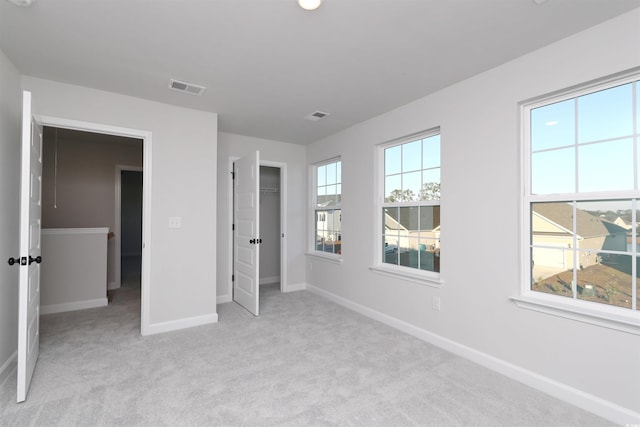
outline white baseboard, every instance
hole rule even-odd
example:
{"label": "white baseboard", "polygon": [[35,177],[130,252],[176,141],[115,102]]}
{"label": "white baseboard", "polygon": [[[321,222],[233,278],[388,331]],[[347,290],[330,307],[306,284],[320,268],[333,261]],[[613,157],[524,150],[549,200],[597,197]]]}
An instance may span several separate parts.
{"label": "white baseboard", "polygon": [[170,321],[151,324],[142,333],[142,335],[150,335],[173,331],[198,326],[215,323],[219,322],[217,313]]}
{"label": "white baseboard", "polygon": [[453,353],[545,393],[549,395],[616,423],[620,425],[631,425],[640,423],[640,414],[616,404],[528,370],[472,348],[448,339],[403,321],[341,297],[309,284],[305,287],[311,292],[368,317]]}
{"label": "white baseboard", "polygon": [[10,377],[15,370],[17,365],[17,349],[0,367],[0,386],[2,386],[6,380]]}
{"label": "white baseboard", "polygon": [[44,315],[65,312],[86,309],[100,307],[108,305],[108,301],[106,297],[103,298],[66,303],[58,304],[45,305],[40,307],[40,314]]}
{"label": "white baseboard", "polygon": [[225,303],[232,302],[232,297],[229,293],[228,295],[220,295],[216,297],[216,303],[219,304]]}
{"label": "white baseboard", "polygon": [[297,283],[295,284],[291,284],[287,285],[285,289],[282,290],[282,292],[291,292],[303,290],[307,289],[308,284],[304,283]]}
{"label": "white baseboard", "polygon": [[260,278],[259,280],[259,284],[262,285],[270,284],[275,283],[279,283],[280,281],[280,276],[271,276],[273,277],[268,277]]}
{"label": "white baseboard", "polygon": [[107,290],[119,289],[121,286],[121,284],[117,282],[113,281],[107,284]]}

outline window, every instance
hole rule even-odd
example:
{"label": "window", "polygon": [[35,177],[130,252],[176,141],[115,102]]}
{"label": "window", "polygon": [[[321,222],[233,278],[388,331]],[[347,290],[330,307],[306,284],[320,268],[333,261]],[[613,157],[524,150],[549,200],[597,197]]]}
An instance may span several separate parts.
{"label": "window", "polygon": [[440,267],[440,136],[438,130],[394,142],[380,147],[384,174],[383,178],[380,210],[381,214],[381,235],[379,251],[381,267],[391,267],[406,271],[427,272],[425,276],[439,277]]}
{"label": "window", "polygon": [[318,252],[341,255],[342,235],[341,223],[342,219],[341,202],[341,160],[332,160],[325,163],[319,164],[314,167],[315,171],[314,196],[313,195],[315,229],[314,238],[314,250]]}
{"label": "window", "polygon": [[639,101],[640,75],[636,74],[591,85],[557,96],[523,105],[524,167],[524,240],[527,244],[524,263],[524,295],[597,312],[637,316],[640,303],[638,292],[638,277],[640,273],[640,150],[639,143],[640,115]]}

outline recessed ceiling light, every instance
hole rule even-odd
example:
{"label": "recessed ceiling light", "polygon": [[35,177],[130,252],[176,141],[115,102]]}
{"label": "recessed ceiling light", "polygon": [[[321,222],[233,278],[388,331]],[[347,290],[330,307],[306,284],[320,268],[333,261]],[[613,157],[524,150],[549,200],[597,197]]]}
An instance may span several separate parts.
{"label": "recessed ceiling light", "polygon": [[314,10],[318,8],[321,4],[323,0],[298,0],[298,3],[300,7],[306,10]]}

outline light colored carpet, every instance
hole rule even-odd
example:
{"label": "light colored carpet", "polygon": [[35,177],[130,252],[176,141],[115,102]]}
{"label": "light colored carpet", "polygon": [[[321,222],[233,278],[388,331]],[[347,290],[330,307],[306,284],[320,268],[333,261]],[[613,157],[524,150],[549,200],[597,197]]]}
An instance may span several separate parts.
{"label": "light colored carpet", "polygon": [[234,303],[218,305],[219,324],[147,337],[139,335],[139,291],[127,288],[117,293],[109,307],[42,316],[41,353],[26,403],[15,404],[15,378],[6,381],[0,392],[0,426],[92,426],[96,425],[209,426],[530,426],[606,426],[611,424],[604,420],[330,302],[305,291],[282,294],[274,287],[263,288],[260,318],[255,318]]}

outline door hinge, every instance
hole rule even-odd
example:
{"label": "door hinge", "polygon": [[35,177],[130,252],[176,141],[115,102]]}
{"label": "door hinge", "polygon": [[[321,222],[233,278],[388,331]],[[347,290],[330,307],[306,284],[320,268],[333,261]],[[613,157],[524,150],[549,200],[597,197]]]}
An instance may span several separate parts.
{"label": "door hinge", "polygon": [[235,224],[232,224],[232,231],[236,230],[235,229]]}
{"label": "door hinge", "polygon": [[232,282],[236,281],[235,280],[235,275],[232,275]]}
{"label": "door hinge", "polygon": [[235,178],[235,172],[233,171],[231,173],[233,181]]}

